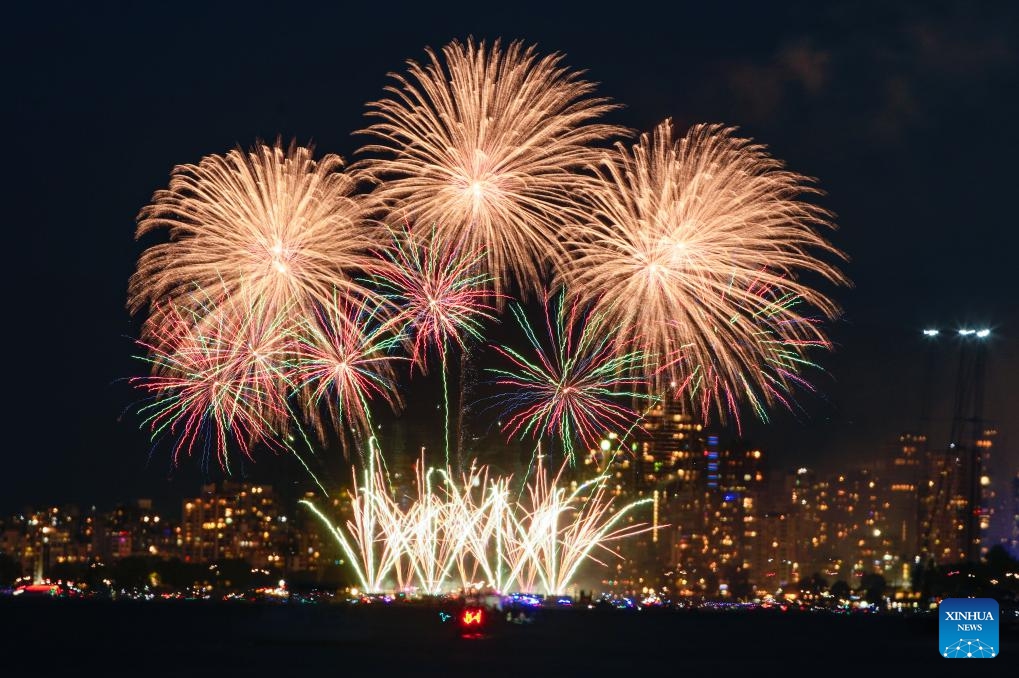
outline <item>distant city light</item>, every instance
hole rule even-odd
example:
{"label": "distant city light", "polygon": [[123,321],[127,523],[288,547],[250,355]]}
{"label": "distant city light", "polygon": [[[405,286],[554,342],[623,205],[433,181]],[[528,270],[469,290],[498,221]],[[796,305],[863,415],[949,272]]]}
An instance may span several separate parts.
{"label": "distant city light", "polygon": [[930,337],[934,337],[939,335],[939,330],[937,329],[924,329],[923,332],[924,336]]}
{"label": "distant city light", "polygon": [[[721,553],[745,559],[754,549],[768,545],[749,569],[759,568],[760,577],[794,579],[801,573],[818,571],[831,581],[854,571],[854,565],[883,574],[893,592],[907,585],[913,564],[921,564],[931,553],[914,554],[903,550],[904,520],[915,520],[908,498],[918,485],[933,489],[937,483],[928,477],[911,484],[882,483],[870,472],[855,473],[792,467],[795,483],[781,482],[770,488],[751,489],[751,482],[762,483],[764,475],[756,470],[763,455],[758,449],[727,455],[724,449],[705,455],[704,466],[695,470],[682,468],[688,450],[678,449],[673,462],[647,468],[646,475],[618,474],[606,490],[621,502],[641,491],[641,484],[657,479],[680,480],[704,495],[694,494],[686,505],[668,499],[661,490],[652,490],[650,526],[675,524],[683,520],[706,520],[719,528],[704,539],[708,550],[702,554],[708,564]],[[21,526],[20,545],[0,542],[0,553],[19,560],[23,571],[35,571],[36,575],[19,578],[7,595],[43,595],[71,597],[83,595],[122,596],[137,599],[196,597],[208,600],[218,599],[213,586],[203,580],[215,575],[217,587],[227,590],[225,601],[242,599],[227,574],[208,557],[245,558],[251,565],[250,573],[269,577],[281,570],[283,549],[292,537],[281,529],[299,521],[281,513],[282,505],[272,487],[243,483],[205,490],[200,497],[183,502],[181,519],[165,514],[160,516],[135,509],[144,499],[106,514],[81,515],[77,510],[50,507],[9,516],[11,523]],[[423,551],[412,556],[422,563],[434,562],[437,585],[430,588],[446,590],[442,577],[456,588],[497,591],[502,595],[518,586],[544,586],[544,579],[560,580],[547,588],[548,601],[566,606],[568,599],[558,597],[572,588],[572,575],[563,575],[562,560],[549,561],[558,568],[553,572],[548,564],[531,584],[511,574],[544,559],[538,539],[549,539],[548,544],[562,542],[542,529],[536,538],[526,526],[520,532],[520,521],[499,512],[509,485],[499,484],[491,495],[483,472],[473,467],[471,474],[456,483],[460,509],[479,510],[498,522],[500,515],[514,523],[502,535],[518,535],[514,552],[506,549],[507,540],[497,536],[502,529],[497,522],[488,522],[489,537],[479,536],[478,556],[491,558],[480,565],[484,581],[457,580],[442,573],[458,557],[451,548],[446,556],[433,556],[434,551]],[[101,579],[106,589],[86,593],[52,589],[41,554],[48,551],[56,564],[83,563],[93,570],[104,567],[94,554],[96,542],[114,559],[141,555],[164,564],[176,558],[208,568],[193,585],[157,594],[146,589],[125,589],[117,579]],[[966,521],[969,515],[976,516],[975,537],[986,543],[990,517],[985,499],[971,511],[953,510],[959,499],[941,495],[938,522],[930,527],[944,545],[937,552],[947,559],[962,558],[966,545]],[[351,568],[351,560],[328,555],[321,541],[326,534],[313,530],[295,532],[300,540],[287,568],[312,574],[327,563]],[[685,607],[691,603],[680,599],[709,595],[736,600],[742,598],[729,582],[711,583],[685,570],[677,570],[677,607]],[[490,611],[472,604],[468,621],[463,619],[464,609],[445,618],[473,630],[486,627]],[[644,585],[638,607],[669,605],[669,591]],[[555,503],[554,483],[548,479],[537,486],[551,501],[546,508],[549,516],[560,515],[565,502]],[[269,583],[256,590],[260,595],[283,599],[293,596],[281,579],[275,588]],[[828,555],[814,551],[828,533],[838,540],[836,560],[828,561]],[[987,498],[996,478],[983,471],[975,477],[981,496]],[[620,558],[644,550],[656,540],[650,528],[651,537],[633,543],[631,552],[611,548]],[[900,438],[905,445],[896,461],[913,459],[915,439],[907,434]],[[802,549],[823,559],[798,562],[778,556],[783,552],[794,553]],[[701,496],[721,499],[712,515],[701,516]],[[982,437],[973,443],[976,448],[990,448],[995,429],[981,427]],[[166,587],[159,564],[148,577],[149,584]],[[619,434],[605,434],[612,450],[619,444],[631,445]],[[369,591],[382,593],[385,579],[372,575]],[[543,595],[531,602],[509,595],[517,603],[541,607],[547,600]],[[372,520],[384,518],[385,503],[372,504]],[[602,544],[615,540],[610,536],[615,527],[602,521],[600,525],[611,532],[603,534]],[[691,431],[695,425],[690,418],[682,418],[678,430]],[[654,415],[658,421],[670,421],[674,414],[665,409]],[[698,555],[689,554],[688,566],[702,567]],[[795,603],[799,594],[778,592],[779,597]],[[697,436],[694,449],[702,449],[709,435]],[[759,507],[770,505],[768,492],[774,492],[776,511]],[[626,586],[620,579],[602,581],[608,587]],[[511,564],[510,559],[515,551],[523,552],[519,565]],[[960,443],[952,443],[950,456],[958,459]],[[455,531],[472,523],[469,517],[449,530]],[[627,576],[626,564],[616,565],[616,574]],[[349,594],[356,598],[365,590],[361,583]],[[95,525],[106,525],[105,534],[95,535]],[[384,476],[377,474],[375,487],[383,487]],[[42,582],[37,589],[24,588],[31,581]],[[438,500],[448,496],[434,491],[429,495]],[[1019,571],[999,575],[1019,579]],[[75,535],[85,533],[91,540],[79,541]],[[397,534],[391,527],[375,534]],[[364,496],[364,491],[355,487],[352,496]],[[411,599],[413,586],[402,590]],[[405,544],[407,537],[399,536],[391,538]],[[425,565],[423,571],[433,572],[433,565]],[[961,339],[961,344],[972,346],[971,340]],[[484,562],[472,552],[467,557]],[[837,599],[822,593],[834,605]],[[792,520],[800,525],[790,532]],[[599,522],[596,511],[589,519]],[[378,536],[373,544],[390,537]],[[425,522],[434,519],[422,512]],[[351,546],[355,555],[359,555],[358,546]],[[623,604],[634,608],[636,600]],[[443,510],[439,501],[432,508]],[[397,574],[394,564],[389,572]],[[159,529],[150,529],[158,521]],[[936,489],[929,496],[938,497]]]}
{"label": "distant city light", "polygon": [[988,329],[982,329],[976,332],[976,336],[979,338],[985,338],[990,335],[990,330]]}
{"label": "distant city light", "polygon": [[961,329],[957,331],[960,336],[968,336],[976,334],[976,330],[968,329]]}

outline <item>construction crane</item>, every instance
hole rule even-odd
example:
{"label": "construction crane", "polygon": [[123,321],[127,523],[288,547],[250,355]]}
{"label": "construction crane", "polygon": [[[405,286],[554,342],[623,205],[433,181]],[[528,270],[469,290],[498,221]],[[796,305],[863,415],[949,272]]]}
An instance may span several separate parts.
{"label": "construction crane", "polygon": [[[986,349],[991,330],[962,328],[956,332],[959,347],[951,425],[947,448],[931,457],[927,475],[929,482],[925,504],[921,552],[924,557],[943,561],[944,549],[936,552],[935,546],[951,544],[951,560],[958,557],[976,563],[981,555],[982,484],[984,447],[983,443],[984,429],[983,409],[987,353]],[[920,419],[929,419],[931,393],[923,393]],[[939,330],[925,330],[924,334],[929,340],[939,336]],[[933,353],[929,353],[927,384],[930,388],[931,358]]]}

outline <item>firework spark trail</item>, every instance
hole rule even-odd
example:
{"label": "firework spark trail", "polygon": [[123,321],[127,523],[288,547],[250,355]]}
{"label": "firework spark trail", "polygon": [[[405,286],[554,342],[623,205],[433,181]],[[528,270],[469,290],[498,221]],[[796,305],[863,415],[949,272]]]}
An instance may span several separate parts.
{"label": "firework spark trail", "polygon": [[514,517],[508,533],[514,565],[507,578],[520,580],[525,588],[532,588],[534,579],[539,579],[545,591],[555,594],[563,594],[586,558],[605,565],[590,554],[597,546],[615,555],[605,544],[653,529],[642,525],[615,526],[634,508],[649,503],[650,498],[632,502],[613,514],[611,498],[606,499],[606,474],[600,475],[580,484],[570,493],[558,486],[561,474],[551,479],[540,460],[533,481],[527,485],[529,505],[520,508],[521,518]]}
{"label": "firework spark trail", "polygon": [[353,570],[364,592],[381,592],[390,573],[394,572],[401,588],[410,580],[401,567],[401,561],[409,551],[407,531],[405,527],[405,516],[389,488],[375,439],[371,436],[368,440],[367,463],[359,483],[357,470],[352,467],[352,488],[348,495],[352,517],[341,525],[336,525],[309,500],[301,500],[330,531]]}
{"label": "firework spark trail", "polygon": [[[371,466],[365,471],[363,486],[357,482],[357,472],[353,470],[353,490],[348,495],[353,516],[343,526],[336,525],[309,500],[301,500],[329,530],[336,541],[364,591],[372,592],[381,590],[384,579],[397,564],[400,543],[398,534],[391,539],[379,539],[378,522],[376,516],[381,498],[383,511],[390,507],[384,503],[385,496],[373,491],[376,486],[385,486],[381,472]],[[380,542],[384,545],[380,558],[375,545]]]}
{"label": "firework spark trail", "polygon": [[372,196],[378,207],[397,219],[414,225],[415,235],[427,238],[430,232],[443,243],[460,243],[466,252],[485,252],[486,269],[494,278],[495,293],[503,293],[512,281],[525,297],[538,289],[550,257],[554,267],[562,251],[557,231],[580,218],[574,196],[588,177],[578,171],[598,159],[590,145],[621,133],[621,128],[593,121],[615,107],[605,99],[591,97],[594,86],[563,66],[561,54],[539,57],[535,50],[516,41],[504,49],[498,40],[490,45],[470,39],[466,44],[454,41],[437,53],[429,48],[425,65],[409,60],[409,75],[390,74],[396,83],[387,87],[388,97],[369,104],[368,116],[378,120],[363,131],[379,140],[362,150],[383,156],[360,161],[356,166],[379,185]]}
{"label": "firework spark trail", "polygon": [[305,320],[297,330],[290,368],[295,390],[303,402],[305,415],[313,424],[322,439],[326,438],[325,422],[327,417],[346,445],[345,429],[350,426],[360,440],[369,440],[372,428],[368,401],[374,398],[382,399],[395,411],[402,407],[403,401],[396,384],[393,362],[402,358],[394,353],[403,341],[397,318],[386,314],[380,301],[367,297],[355,300],[336,294],[325,308],[317,309],[312,319]]}
{"label": "firework spark trail", "polygon": [[441,589],[445,575],[455,556],[452,535],[447,534],[446,514],[444,505],[433,493],[432,480],[433,470],[419,463],[417,480],[418,498],[404,515],[405,521],[404,528],[408,535],[408,552],[423,590],[428,593],[438,593]]}
{"label": "firework spark trail", "polygon": [[447,524],[446,530],[453,543],[452,552],[460,582],[465,584],[476,582],[479,571],[498,589],[502,584],[502,570],[500,537],[505,518],[508,478],[497,478],[489,480],[487,467],[479,467],[472,465],[469,471],[463,473],[458,482],[450,475],[448,466],[443,470],[438,471],[444,483],[441,501],[444,507]]}
{"label": "firework spark trail", "polygon": [[400,502],[394,498],[383,498],[378,504],[396,509],[380,512],[380,526],[387,539],[401,546],[401,558],[406,558],[410,569],[423,591],[434,594],[442,591],[456,567],[460,587],[464,588],[474,581],[478,569],[488,572],[486,560],[477,558],[483,550],[478,543],[486,543],[492,532],[492,517],[488,510],[491,500],[476,501],[476,488],[484,489],[487,484],[487,468],[474,469],[458,483],[445,471],[427,467],[423,455],[416,465],[416,496],[412,498],[406,510],[399,510]]}
{"label": "firework spark trail", "polygon": [[143,331],[148,337],[158,336],[164,310],[188,305],[195,287],[223,292],[215,304],[242,307],[246,298],[260,298],[271,316],[284,307],[296,315],[309,313],[315,305],[326,306],[337,292],[359,296],[369,293],[355,278],[375,262],[369,253],[376,244],[372,229],[365,228],[361,198],[354,194],[355,180],[341,172],[342,160],[333,154],[313,161],[311,149],[294,145],[284,149],[278,142],[272,146],[260,144],[247,153],[237,148],[224,155],[205,156],[197,165],[175,166],[168,189],[158,191],[139,215],[137,238],[162,228],[168,229],[170,241],[148,247],[139,258],[137,269],[130,282],[128,306],[133,313],[148,308],[151,312]]}
{"label": "firework spark trail", "polygon": [[646,378],[630,376],[649,362],[644,352],[629,349],[613,338],[619,328],[606,323],[602,315],[589,313],[577,303],[568,303],[564,292],[545,305],[545,325],[548,341],[540,339],[519,305],[511,305],[511,310],[528,339],[536,359],[530,360],[509,346],[494,346],[495,350],[512,364],[512,369],[488,369],[495,377],[495,384],[513,390],[504,403],[504,430],[509,437],[530,435],[537,438],[547,435],[561,440],[568,460],[574,460],[574,439],[590,445],[606,429],[631,427],[638,415],[619,400],[647,401]]}
{"label": "firework spark trail", "polygon": [[838,284],[849,282],[835,267],[824,262],[815,253],[843,257],[841,253],[817,232],[832,225],[828,212],[800,198],[819,193],[807,177],[788,171],[760,145],[734,136],[733,129],[712,125],[696,125],[682,139],[674,140],[670,121],[665,121],[630,149],[618,143],[615,152],[604,154],[596,182],[584,191],[591,208],[584,228],[567,244],[573,255],[569,270],[561,277],[574,297],[592,304],[613,324],[621,324],[620,341],[633,341],[649,356],[680,354],[681,358],[657,376],[656,388],[675,380],[708,396],[690,399],[707,419],[713,409],[723,419],[739,400],[749,401],[760,414],[797,380],[805,347],[829,345],[822,329],[787,301],[793,299],[832,318],[838,313],[835,303],[796,277],[805,272]]}
{"label": "firework spark trail", "polygon": [[492,277],[481,270],[484,251],[466,252],[456,243],[446,243],[438,239],[434,230],[430,239],[425,242],[415,241],[408,229],[390,230],[391,244],[379,256],[387,265],[374,271],[372,281],[396,307],[405,323],[404,335],[411,339],[411,366],[426,371],[428,350],[433,347],[439,353],[443,392],[446,466],[449,466],[449,404],[447,374],[448,343],[455,342],[464,352],[467,339],[482,340],[483,321],[495,321],[494,308],[487,303],[489,299],[501,297],[491,290]]}
{"label": "firework spark trail", "polygon": [[[427,468],[422,457],[417,466],[417,495],[402,503],[393,493],[375,462],[371,463],[358,484],[356,471],[350,496],[353,518],[337,526],[311,503],[303,501],[329,528],[366,592],[382,591],[392,575],[401,589],[411,583],[424,593],[437,593],[454,588],[466,589],[479,583],[476,579],[480,572],[487,584],[501,591],[518,590],[530,592],[540,589],[549,594],[563,594],[585,561],[600,562],[592,553],[599,548],[616,555],[607,544],[652,529],[642,523],[618,525],[647,499],[616,507],[606,488],[607,474],[579,484],[572,492],[558,486],[562,475],[550,476],[540,462],[532,479],[526,485],[527,503],[509,502],[509,477],[491,478],[486,467],[474,467],[454,482],[452,472]],[[368,455],[379,456],[373,447]]]}
{"label": "firework spark trail", "polygon": [[[358,548],[360,542],[355,539],[350,539],[342,527],[333,525],[330,518],[319,510],[311,501],[303,499],[298,502],[307,506],[320,521],[328,528],[330,533],[336,540],[349,565],[354,571],[362,590],[369,592],[379,590],[375,584],[376,580],[365,575],[365,563],[359,560],[359,555],[365,551]],[[357,535],[357,527],[360,523],[358,512],[360,508],[356,503],[356,498],[351,497],[351,501],[354,507],[355,517],[354,521],[348,521],[346,528]]]}

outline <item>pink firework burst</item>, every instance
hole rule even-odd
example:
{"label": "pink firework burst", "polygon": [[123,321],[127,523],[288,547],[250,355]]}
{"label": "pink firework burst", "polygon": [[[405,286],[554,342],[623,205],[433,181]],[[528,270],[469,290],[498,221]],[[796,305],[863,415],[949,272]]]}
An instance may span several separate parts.
{"label": "pink firework burst", "polygon": [[375,281],[379,287],[401,310],[406,336],[410,338],[412,363],[425,372],[428,347],[436,348],[444,356],[447,343],[451,340],[465,350],[467,338],[482,340],[483,322],[495,320],[494,310],[487,300],[497,296],[491,289],[492,276],[482,270],[485,255],[483,250],[468,251],[459,245],[444,243],[433,237],[426,242],[416,240],[408,228],[391,231],[391,245],[381,254],[389,265],[376,271]]}
{"label": "pink firework burst", "polygon": [[252,447],[259,444],[278,450],[289,449],[280,430],[290,418],[285,396],[288,379],[283,369],[289,333],[280,330],[279,315],[272,321],[259,312],[242,316],[219,309],[200,318],[192,311],[172,306],[161,312],[162,319],[151,342],[137,342],[148,354],[140,357],[151,365],[151,375],[131,379],[132,384],[149,395],[149,402],[139,409],[154,439],[169,435],[173,438],[173,458],[176,463],[182,454],[192,455],[196,447],[203,449],[206,457],[214,454],[222,467],[229,470],[229,448],[233,445],[250,458]]}
{"label": "pink firework burst", "polygon": [[544,314],[548,340],[540,340],[520,306],[512,305],[511,310],[528,338],[535,358],[529,359],[509,346],[493,346],[495,350],[512,364],[512,369],[489,369],[499,386],[509,387],[513,392],[503,399],[505,421],[503,427],[509,436],[558,437],[568,458],[573,460],[576,441],[592,445],[604,431],[614,429],[626,430],[635,424],[638,417],[628,403],[649,399],[646,378],[631,376],[647,359],[642,351],[621,349],[616,339],[618,328],[605,323],[603,316],[590,314],[576,303],[568,303],[562,293],[552,309],[547,302]]}
{"label": "pink firework burst", "polygon": [[[404,405],[396,384],[393,362],[401,358],[394,351],[404,342],[395,317],[388,316],[380,301],[367,297],[355,302],[344,295],[336,295],[327,307],[320,309],[297,330],[291,374],[297,391],[301,394],[306,415],[323,440],[326,434],[324,424],[327,418],[341,435],[347,426],[361,439],[371,434],[370,400],[378,398],[389,404],[395,412]],[[340,435],[346,445],[346,436]]]}

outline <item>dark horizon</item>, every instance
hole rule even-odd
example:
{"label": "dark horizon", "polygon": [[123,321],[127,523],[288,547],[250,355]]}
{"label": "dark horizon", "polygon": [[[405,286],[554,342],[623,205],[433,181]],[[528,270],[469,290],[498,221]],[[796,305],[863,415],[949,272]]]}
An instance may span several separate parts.
{"label": "dark horizon", "polygon": [[[677,5],[663,12],[630,4],[619,17],[556,6],[487,8],[485,13],[416,5],[374,13],[366,8],[185,7],[172,14],[152,6],[19,5],[11,15],[10,120],[17,168],[8,193],[9,222],[25,234],[9,256],[13,283],[11,414],[0,511],[28,504],[109,504],[144,495],[168,503],[197,490],[204,478],[197,458],[171,469],[169,444],[152,447],[131,410],[135,399],[124,379],[141,372],[133,344],[139,321],[125,310],[127,281],[146,242],[134,241],[135,215],[168,180],[172,166],[279,135],[354,160],[365,102],[381,97],[388,73],[457,37],[518,39],[566,55],[566,63],[599,84],[597,92],[624,105],[610,120],[642,132],[669,116],[680,127],[715,121],[737,126],[796,171],[815,177],[825,193],[817,202],[837,215],[833,243],[851,256],[844,268],[855,287],[824,290],[843,305],[844,316],[830,326],[835,351],[816,355],[825,371],[813,374],[818,393],[800,393],[800,415],[775,410],[772,424],[747,423],[745,436],[763,448],[776,469],[802,465],[826,468],[873,463],[902,432],[919,427],[925,354],[922,328],[990,327],[985,418],[999,426],[994,449],[999,478],[1019,467],[1019,433],[1012,429],[1019,410],[1019,306],[1014,302],[1017,231],[1008,221],[1019,139],[1019,8],[954,2],[931,7],[923,3],[881,5],[796,3],[717,8]],[[946,342],[933,389],[931,447],[946,445],[957,350]],[[433,426],[428,446],[437,450],[441,436],[432,416],[436,383],[415,377],[406,428]],[[253,473],[292,482],[303,477],[296,461],[257,455]],[[394,422],[379,406],[374,412],[384,427]]]}

